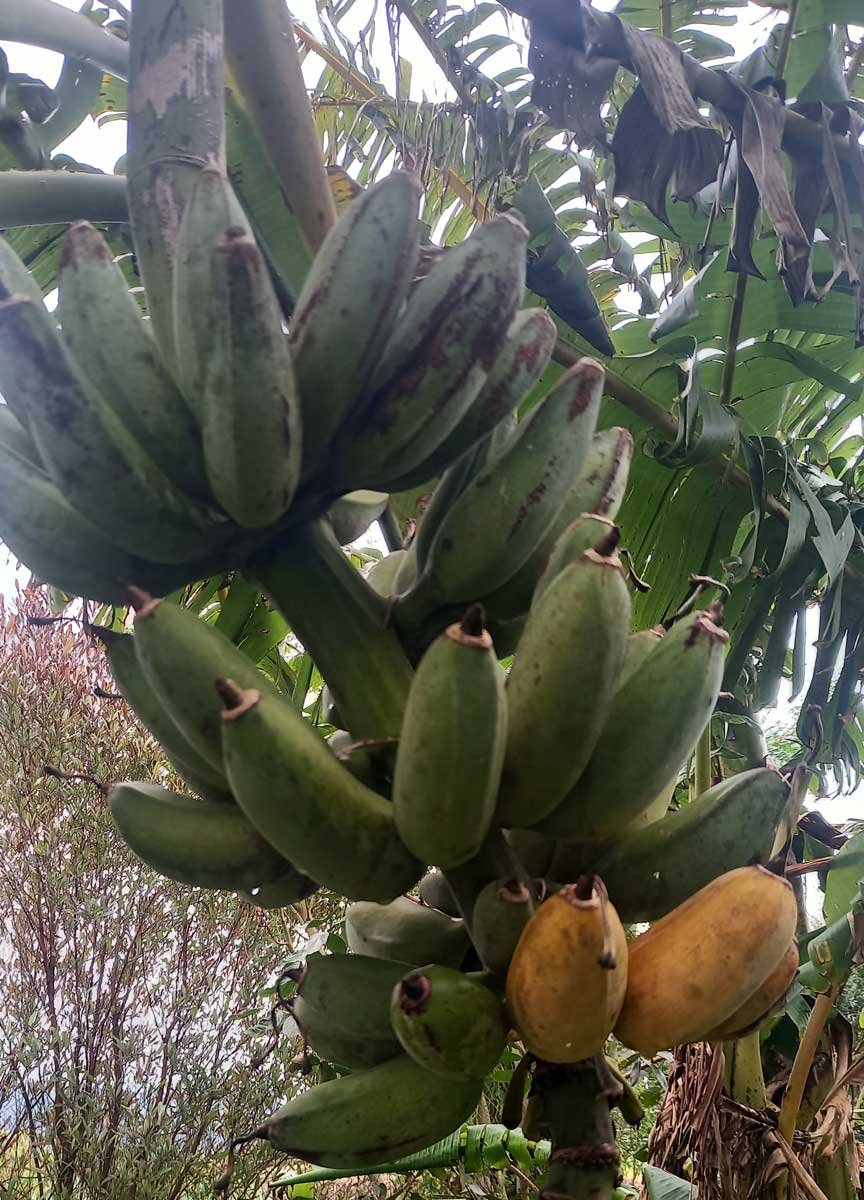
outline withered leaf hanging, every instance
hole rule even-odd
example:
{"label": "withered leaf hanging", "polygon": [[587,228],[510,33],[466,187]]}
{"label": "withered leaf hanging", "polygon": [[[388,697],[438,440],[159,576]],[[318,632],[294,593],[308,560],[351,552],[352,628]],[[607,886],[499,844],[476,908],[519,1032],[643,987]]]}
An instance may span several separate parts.
{"label": "withered leaf hanging", "polygon": [[683,128],[673,134],[663,125],[651,103],[641,82],[620,112],[611,147],[615,165],[615,193],[640,200],[666,225],[670,225],[666,211],[666,194],[671,180],[675,196],[687,198],[715,179],[723,150],[722,139],[717,132],[704,126]]}
{"label": "withered leaf hanging", "polygon": [[744,86],[729,76],[730,81],[741,91],[744,101],[742,117],[734,131],[738,144],[740,162],[732,245],[730,249],[729,268],[733,270],[755,271],[750,249],[755,221],[753,186],[757,189],[762,205],[779,238],[778,268],[793,304],[797,304],[805,297],[812,244],[797,214],[787,184],[782,143],[785,110],[776,97]]}
{"label": "withered leaf hanging", "polygon": [[604,149],[609,138],[601,116],[601,109],[612,86],[618,67],[616,60],[587,54],[581,50],[564,46],[545,34],[542,29],[534,28],[529,48],[528,65],[534,76],[531,101],[548,115],[550,122],[556,127],[573,133],[579,146]]}

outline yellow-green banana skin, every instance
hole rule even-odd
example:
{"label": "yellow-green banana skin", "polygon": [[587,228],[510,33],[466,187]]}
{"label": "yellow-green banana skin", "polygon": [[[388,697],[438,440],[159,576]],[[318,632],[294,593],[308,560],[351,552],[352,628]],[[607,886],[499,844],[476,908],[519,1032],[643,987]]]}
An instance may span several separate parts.
{"label": "yellow-green banana skin", "polygon": [[464,922],[460,919],[453,919],[436,909],[421,905],[402,895],[386,905],[360,902],[348,906],[345,920],[345,937],[350,950],[355,954],[408,962],[418,966],[431,962],[458,967],[471,946]]}
{"label": "yellow-green banana skin", "polygon": [[353,776],[340,764],[324,741],[282,697],[248,692],[243,700],[224,714],[222,743],[224,768],[237,802],[262,835],[304,873],[350,899],[391,900],[414,885],[424,870],[398,837],[391,805]]}
{"label": "yellow-green banana skin", "polygon": [[[715,622],[715,608],[689,615],[672,627],[614,696],[605,724],[589,762],[571,792],[538,826],[542,831],[566,840],[601,841],[615,836],[651,804],[677,774],[709,720],[721,686],[727,634]],[[636,731],[637,742],[631,748],[624,741]]]}
{"label": "yellow-green banana skin", "polygon": [[589,449],[602,394],[604,375],[602,367],[591,359],[582,359],[520,425],[500,455],[472,478],[440,522],[415,585],[395,604],[394,615],[397,625],[409,632],[433,609],[444,603],[469,603],[496,589],[516,572],[550,528],[561,507]]}
{"label": "yellow-green banana skin", "polygon": [[291,1005],[292,1013],[309,1046],[319,1058],[355,1070],[366,1069],[399,1055],[402,1049],[390,1023],[389,1008],[392,989],[410,969],[405,963],[353,954],[315,955],[308,958]]}
{"label": "yellow-green banana skin", "polygon": [[644,828],[622,836],[595,864],[623,921],[629,922],[656,921],[719,876],[738,867],[767,863],[771,855],[776,832],[788,804],[789,786],[780,774],[764,767],[740,773],[709,789],[681,809]]}
{"label": "yellow-green banana skin", "polygon": [[408,847],[423,861],[447,868],[462,864],[477,852],[489,829],[494,811],[506,743],[507,717],[503,675],[478,610],[476,629],[467,625],[472,609],[460,625],[450,626],[426,651],[412,681],[397,753],[393,790],[393,807],[398,831]]}
{"label": "yellow-green banana skin", "polygon": [[291,866],[256,831],[236,805],[213,803],[178,794],[156,785],[137,782],[125,782],[113,786],[109,799],[113,819],[125,842],[140,859],[162,875],[189,886],[234,891],[272,882],[284,875]]}
{"label": "yellow-green banana skin", "polygon": [[608,557],[589,550],[558,576],[533,609],[521,638],[507,682],[507,701],[510,723],[496,821],[506,827],[534,826],[552,811],[574,785],[588,763],[608,715],[626,645],[631,617],[631,604],[627,583],[617,556]]}
{"label": "yellow-green banana skin", "polygon": [[476,978],[436,963],[406,975],[394,988],[390,1004],[392,1026],[404,1049],[420,1065],[437,1074],[456,1079],[482,1079],[497,1065],[506,1044],[509,1026],[501,999]]}
{"label": "yellow-green banana skin", "polygon": [[364,1167],[384,1163],[434,1144],[467,1120],[480,1100],[483,1081],[458,1079],[434,1075],[404,1055],[367,1070],[326,1082],[289,1101],[266,1121],[260,1132],[275,1149],[318,1165],[339,1168]]}

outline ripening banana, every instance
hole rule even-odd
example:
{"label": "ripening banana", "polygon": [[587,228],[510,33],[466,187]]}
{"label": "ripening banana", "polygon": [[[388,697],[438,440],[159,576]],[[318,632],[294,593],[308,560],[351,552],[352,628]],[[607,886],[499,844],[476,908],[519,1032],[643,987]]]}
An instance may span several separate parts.
{"label": "ripening banana", "polygon": [[350,950],[355,954],[408,962],[417,966],[432,962],[458,967],[470,948],[470,940],[462,919],[454,919],[437,910],[401,896],[386,905],[360,902],[349,905],[345,919],[345,937]]}
{"label": "ripening banana", "polygon": [[123,839],[137,857],[162,875],[190,886],[235,891],[273,882],[286,874],[291,865],[259,835],[236,805],[215,803],[172,792],[160,786],[138,782],[122,782],[111,788],[109,799],[112,816]]}
{"label": "ripening banana", "polygon": [[[124,549],[158,563],[179,563],[200,557],[231,539],[226,521],[220,525],[209,512],[179,491],[120,421],[76,365],[43,305],[16,295],[0,307],[0,388],[8,403],[11,396],[26,411],[28,428],[50,477],[67,502]],[[74,252],[74,243],[64,243],[64,260]]]}
{"label": "ripening banana", "polygon": [[600,1053],[620,1014],[628,978],[628,959],[626,933],[597,876],[587,875],[548,898],[536,911],[519,938],[507,975],[506,998],[511,1017],[527,1049],[545,1061],[561,1063],[575,1062]]}
{"label": "ripening banana", "polygon": [[421,190],[417,177],[405,171],[396,171],[359,195],[329,233],[316,256],[295,306],[290,329],[291,348],[301,405],[303,434],[303,478],[307,478],[319,468],[322,455],[327,455],[329,476],[329,449],[335,435],[361,394],[365,394],[370,375],[377,367],[415,273],[421,228],[417,217]]}
{"label": "ripening banana", "polygon": [[[539,825],[543,832],[565,839],[602,841],[626,827],[670,784],[693,748],[711,716],[721,686],[724,654],[729,635],[719,626],[720,607],[716,606],[688,615],[673,626],[616,693],[588,765],[569,794]],[[638,752],[622,752],[622,730],[638,730]]]}
{"label": "ripening banana", "polygon": [[403,476],[388,481],[389,490],[395,492],[407,490],[435,477],[488,436],[514,411],[540,377],[548,362],[557,336],[557,329],[545,309],[533,308],[518,312],[509,327],[506,340],[498,353],[478,394],[458,423],[430,455]]}
{"label": "ripening banana", "polygon": [[237,893],[239,899],[263,910],[272,910],[292,905],[313,895],[318,889],[318,884],[292,867],[275,881],[257,886],[251,890],[242,890]]}
{"label": "ripening banana", "polygon": [[767,862],[773,853],[775,835],[789,802],[789,785],[775,770],[759,768],[737,774],[707,790],[682,808],[645,827],[623,832],[595,862],[624,921],[653,921],[670,912],[718,876],[741,866]]}
{"label": "ripening banana", "polygon": [[403,1048],[417,1063],[432,1072],[449,1078],[482,1080],[498,1063],[507,1041],[509,1024],[500,998],[478,979],[448,967],[433,964],[405,975],[393,988],[389,1008],[393,1029]]}
{"label": "ripening banana", "polygon": [[328,455],[327,473],[345,490],[368,488],[385,491],[424,462],[460,422],[476,399],[503,344],[524,290],[526,231],[522,224],[506,213],[478,226],[466,240],[447,250],[413,290],[370,379],[362,400],[351,412]]}
{"label": "ripening banana", "polygon": [[72,225],[65,235],[63,257],[58,276],[59,296],[58,310],[63,338],[79,368],[146,452],[161,465],[170,479],[180,488],[200,500],[212,500],[205,474],[200,436],[193,415],[164,363],[140,308],[102,235],[91,224],[80,222]]}
{"label": "ripening banana", "polygon": [[218,678],[229,676],[242,687],[254,687],[278,696],[274,686],[224,634],[183,606],[139,596],[134,625],[134,645],[145,679],[165,709],[166,717],[175,723],[186,740],[219,778],[224,777],[222,765],[222,707],[215,685]]}
{"label": "ripening banana", "polygon": [[452,891],[441,870],[433,869],[420,880],[417,890],[422,903],[445,914],[450,917],[459,918],[461,914]]}
{"label": "ripening banana", "polygon": [[207,311],[211,332],[210,356],[204,374],[199,409],[207,476],[215,497],[231,518],[244,528],[258,528],[276,522],[288,509],[299,481],[301,458],[301,434],[299,408],[287,336],[283,331],[281,313],[264,258],[252,237],[232,226],[210,249],[213,298],[198,297],[199,308]]}
{"label": "ripening banana", "polygon": [[631,618],[631,603],[627,582],[615,549],[619,535],[614,527],[605,539],[562,571],[532,609],[507,680],[508,736],[495,820],[505,827],[533,826],[553,811],[579,778],[590,759],[609,712],[625,650]]}
{"label": "ripening banana", "polygon": [[617,515],[625,495],[633,449],[632,437],[627,429],[615,427],[595,433],[581,470],[569,491],[555,520],[536,548],[515,574],[494,594],[483,599],[487,607],[498,619],[512,618],[528,611],[544,573],[549,580],[562,568],[547,568],[553,548],[560,543],[564,533],[582,514],[591,514],[598,522],[605,518],[611,525]]}
{"label": "ripening banana", "polygon": [[252,232],[242,207],[224,171],[212,163],[201,169],[187,201],[177,236],[173,277],[173,323],[178,382],[189,406],[202,423],[204,394],[212,353],[222,351],[214,342],[212,320],[214,311],[224,312],[227,305],[224,273],[214,274],[213,249],[231,227],[251,237]]}
{"label": "ripening banana", "polygon": [[799,953],[797,943],[793,941],[778,964],[748,998],[723,1022],[705,1034],[704,1041],[724,1041],[743,1036],[762,1025],[782,1004],[798,970],[799,964]]}
{"label": "ripening banana", "polygon": [[452,625],[427,649],[414,676],[399,740],[393,786],[393,810],[400,837],[421,861],[445,868],[457,866],[474,856],[489,830],[496,802],[507,735],[507,712],[504,693],[505,678],[497,660],[489,633],[483,628],[483,608],[475,604],[464,614],[461,623]]}
{"label": "ripening banana", "polygon": [[307,959],[291,1004],[292,1014],[309,1046],[319,1058],[355,1070],[366,1069],[400,1054],[401,1048],[390,1022],[389,1007],[393,989],[409,969],[405,963],[353,954],[314,954]]}
{"label": "ripening banana", "polygon": [[429,611],[444,603],[468,603],[495,590],[515,573],[551,527],[588,452],[602,394],[604,374],[600,364],[583,358],[519,426],[501,454],[473,477],[440,521],[415,585],[393,608],[397,625],[410,631]]}
{"label": "ripening banana", "polygon": [[216,802],[234,802],[222,770],[217,769],[195,749],[172,718],[168,709],[146,675],[137,654],[135,637],[100,627],[93,627],[92,632],[103,645],[114,680],[121,694],[141,722],[157,741],[177,772],[196,791],[206,799]]}
{"label": "ripening banana", "polygon": [[798,908],[789,882],[759,866],[746,866],[721,875],[630,943],[627,992],[614,1032],[620,1042],[646,1056],[693,1041],[700,1040],[735,1013],[779,964],[795,935]]}
{"label": "ripening banana", "polygon": [[370,1069],[331,1080],[291,1099],[271,1116],[254,1135],[267,1140],[274,1149],[323,1166],[350,1168],[382,1164],[436,1143],[467,1120],[480,1100],[483,1081],[454,1079],[429,1072],[404,1054]]}
{"label": "ripening banana", "polygon": [[486,969],[499,976],[505,977],[522,932],[535,912],[535,903],[530,891],[519,881],[513,878],[492,880],[478,892],[471,914],[471,939],[478,956]]}
{"label": "ripening banana", "polygon": [[237,802],[261,834],[303,872],[350,899],[390,900],[413,886],[424,871],[398,837],[391,805],[349,773],[333,755],[323,740],[285,698],[250,689],[244,691],[226,679],[219,685],[224,704],[222,739],[224,768]]}

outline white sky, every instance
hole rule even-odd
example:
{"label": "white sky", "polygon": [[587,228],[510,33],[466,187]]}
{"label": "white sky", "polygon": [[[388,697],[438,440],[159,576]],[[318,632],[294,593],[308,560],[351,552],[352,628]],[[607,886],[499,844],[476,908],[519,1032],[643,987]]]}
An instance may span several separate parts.
{"label": "white sky", "polygon": [[[89,118],[59,149],[79,160],[109,171],[125,151],[126,126],[124,122],[114,121],[99,127]],[[400,38],[400,53],[413,63],[412,96],[441,100],[449,97],[447,86],[416,34],[403,22]],[[734,45],[738,56],[748,53],[763,40],[778,19],[778,13],[751,3],[735,26],[708,29]],[[59,55],[33,47],[3,42],[12,71],[25,72],[52,84],[56,81],[63,60]],[[831,821],[838,821],[863,815],[862,793],[822,802],[819,807]],[[373,61],[380,67],[384,83],[392,89],[393,75],[389,43],[385,23],[379,18],[372,53]],[[29,574],[17,566],[0,542],[0,593],[10,594],[17,580],[25,582]],[[794,712],[788,701],[789,684],[785,684],[778,707],[761,715],[767,725],[788,724]],[[296,0],[290,6],[293,14],[315,32],[319,29],[315,0]],[[360,0],[343,23],[345,34],[352,37],[368,18],[369,3]],[[518,38],[522,28],[521,21],[511,17],[508,26],[502,11],[500,31]],[[310,54],[306,67],[306,75],[310,84],[317,79],[323,64]],[[507,65],[499,54],[486,62],[484,68],[494,73]],[[65,7],[78,10],[81,0],[56,0]],[[613,0],[599,0],[597,7],[608,9],[613,6]],[[491,24],[484,27],[483,33],[494,31]],[[814,622],[813,639],[817,635]]]}

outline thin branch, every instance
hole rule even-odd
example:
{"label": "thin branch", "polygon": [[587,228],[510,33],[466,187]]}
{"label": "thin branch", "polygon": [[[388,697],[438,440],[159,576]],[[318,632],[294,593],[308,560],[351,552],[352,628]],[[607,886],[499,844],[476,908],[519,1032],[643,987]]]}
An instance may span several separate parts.
{"label": "thin branch", "polygon": [[408,22],[466,109],[473,107],[471,98],[467,92],[462,81],[451,68],[446,56],[439,45],[435,37],[419,16],[413,5],[405,0],[392,0],[393,6]]}
{"label": "thin branch", "polygon": [[851,57],[849,65],[845,74],[845,80],[848,86],[851,90],[857,78],[858,73],[864,63],[864,37],[859,41]]}
{"label": "thin branch", "polygon": [[784,26],[775,71],[776,77],[781,80],[784,75],[789,52],[794,34],[796,21],[798,12],[799,0],[790,0],[786,22]]}
{"label": "thin branch", "polygon": [[320,143],[302,73],[293,23],[282,0],[227,0],[224,7],[226,52],[230,68],[236,78],[275,171],[287,203],[295,213],[306,242],[314,254],[337,218],[323,161]]}

